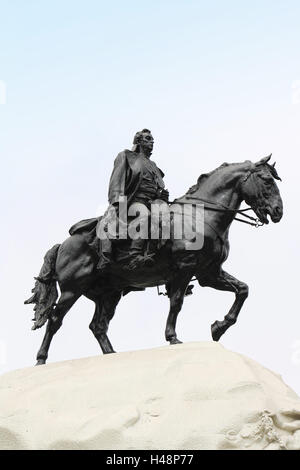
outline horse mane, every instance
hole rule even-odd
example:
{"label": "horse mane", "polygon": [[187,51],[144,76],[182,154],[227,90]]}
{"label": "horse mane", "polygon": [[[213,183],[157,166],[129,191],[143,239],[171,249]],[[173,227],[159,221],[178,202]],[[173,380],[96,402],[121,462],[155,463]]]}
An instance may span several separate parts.
{"label": "horse mane", "polygon": [[[192,194],[196,192],[201,186],[202,183],[210,177],[219,171],[227,167],[231,166],[240,165],[241,163],[230,163],[224,162],[218,167],[210,172],[201,174],[197,180],[196,184],[190,187],[186,194]],[[267,167],[268,167],[273,178],[278,179],[276,180],[281,180],[275,168],[275,164],[271,165],[268,163],[266,163]],[[249,159],[242,163],[247,163],[254,165]]]}
{"label": "horse mane", "polygon": [[225,167],[233,165],[236,165],[236,163],[234,163],[230,164],[225,162],[220,165],[220,166],[208,173],[201,174],[197,180],[197,183],[189,188],[189,189],[186,194],[192,194],[197,191],[203,182],[203,181],[208,179],[211,176]]}

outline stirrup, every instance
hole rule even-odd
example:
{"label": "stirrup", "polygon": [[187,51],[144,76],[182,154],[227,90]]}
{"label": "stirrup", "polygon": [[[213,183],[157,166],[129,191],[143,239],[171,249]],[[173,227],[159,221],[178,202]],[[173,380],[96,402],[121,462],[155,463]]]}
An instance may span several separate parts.
{"label": "stirrup", "polygon": [[150,267],[154,265],[154,261],[153,257],[155,256],[154,252],[153,254],[149,254],[145,255],[138,254],[134,255],[134,257],[128,264],[124,265],[124,270],[126,270],[131,271],[144,266],[149,267]]}

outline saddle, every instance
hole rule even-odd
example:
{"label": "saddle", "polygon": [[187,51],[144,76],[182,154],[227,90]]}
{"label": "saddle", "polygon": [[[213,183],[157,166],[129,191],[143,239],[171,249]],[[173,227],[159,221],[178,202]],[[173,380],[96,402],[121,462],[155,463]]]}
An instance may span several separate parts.
{"label": "saddle", "polygon": [[[71,236],[76,235],[82,235],[87,243],[100,260],[102,256],[102,240],[97,235],[97,228],[99,223],[103,218],[102,216],[97,218],[85,219],[80,221],[75,224],[69,229],[69,233]],[[117,263],[126,263],[126,261],[132,240],[128,239],[123,240],[111,240],[113,246],[114,260]],[[150,240],[145,245],[145,257],[153,257],[162,246],[164,246],[167,240],[158,239],[156,240]]]}
{"label": "saddle", "polygon": [[101,217],[97,217],[99,218],[94,218],[82,220],[73,225],[69,230],[69,233],[71,236],[77,234],[85,232],[91,232],[96,229],[98,222],[103,218]]}

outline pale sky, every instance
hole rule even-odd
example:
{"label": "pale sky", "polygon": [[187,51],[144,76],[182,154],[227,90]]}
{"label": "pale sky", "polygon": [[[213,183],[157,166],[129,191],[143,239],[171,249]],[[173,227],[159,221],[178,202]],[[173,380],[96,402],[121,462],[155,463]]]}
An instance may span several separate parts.
{"label": "pale sky", "polygon": [[[69,226],[82,219],[97,216],[106,208],[108,183],[114,159],[118,152],[131,146],[134,133],[145,127],[152,130],[155,140],[153,159],[166,174],[165,181],[172,199],[183,194],[197,179],[201,173],[212,170],[223,162],[256,161],[272,152],[282,181],[279,185],[284,204],[284,216],[281,222],[258,229],[234,222],[230,233],[231,251],[224,269],[249,284],[250,293],[236,325],[220,340],[225,347],[248,356],[280,374],[293,389],[300,393],[299,230],[300,114],[300,4],[297,0],[228,1],[172,0],[134,1],[16,1],[0,2],[0,131],[2,224],[1,252],[0,373],[33,365],[45,330],[31,332],[32,309],[22,303],[28,297],[47,250],[67,237]],[[149,289],[144,293],[131,293],[121,301],[108,333],[116,351],[125,351],[165,345],[164,332],[169,300],[156,294],[156,289]],[[210,341],[210,324],[227,313],[234,299],[233,294],[195,286],[193,296],[187,298],[178,320],[177,334],[182,341]],[[94,311],[93,303],[82,297],[68,314],[50,349],[49,362],[100,354],[100,349],[88,327]]]}

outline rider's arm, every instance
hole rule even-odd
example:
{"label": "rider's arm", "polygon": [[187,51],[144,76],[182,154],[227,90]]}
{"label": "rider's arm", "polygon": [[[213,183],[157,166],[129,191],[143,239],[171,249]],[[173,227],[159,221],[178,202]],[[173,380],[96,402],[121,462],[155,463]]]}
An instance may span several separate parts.
{"label": "rider's arm", "polygon": [[108,195],[109,203],[115,205],[118,201],[120,196],[124,196],[125,192],[126,173],[127,165],[126,157],[125,152],[120,152],[114,161],[114,166],[110,180],[109,186],[109,190]]}

